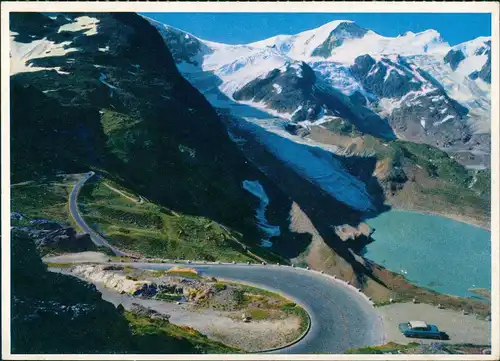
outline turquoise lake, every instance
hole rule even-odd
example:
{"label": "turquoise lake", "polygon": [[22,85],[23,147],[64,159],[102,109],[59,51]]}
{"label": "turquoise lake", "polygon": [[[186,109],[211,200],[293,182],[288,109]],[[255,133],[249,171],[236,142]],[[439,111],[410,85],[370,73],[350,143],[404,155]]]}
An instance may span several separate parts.
{"label": "turquoise lake", "polygon": [[475,296],[467,289],[474,288],[480,288],[491,289],[491,236],[490,232],[481,228],[439,216],[405,211],[393,210],[365,221],[376,230],[372,236],[375,241],[366,246],[364,256],[390,270],[401,274],[411,282],[417,285],[431,289],[442,293],[465,297]]}

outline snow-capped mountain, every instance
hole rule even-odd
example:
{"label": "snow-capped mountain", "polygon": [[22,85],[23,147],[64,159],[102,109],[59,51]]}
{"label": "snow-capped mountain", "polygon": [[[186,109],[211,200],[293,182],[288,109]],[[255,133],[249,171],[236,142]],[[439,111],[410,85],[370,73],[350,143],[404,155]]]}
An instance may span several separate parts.
{"label": "snow-capped mountain", "polygon": [[394,38],[382,36],[370,30],[364,29],[351,21],[342,20],[330,22],[318,28],[292,35],[280,35],[262,41],[249,44],[250,46],[259,48],[269,46],[275,47],[285,54],[295,59],[309,61],[313,58],[322,58],[346,64],[352,63],[355,58],[362,54],[396,54],[405,55],[442,52],[446,52],[449,46],[436,31],[430,30],[419,33],[408,32],[403,35]]}
{"label": "snow-capped mountain", "polygon": [[385,37],[347,20],[332,21],[318,28],[291,35],[281,35],[245,45],[230,45],[201,40],[193,35],[160,23],[149,20],[159,29],[172,52],[180,70],[214,105],[224,107],[224,102],[244,104],[273,116],[306,126],[315,122],[320,124],[339,117],[355,125],[360,131],[386,138],[395,137],[427,143],[443,148],[460,146],[468,142],[475,134],[489,132],[490,94],[490,38],[483,37],[452,47],[433,29],[418,33],[409,32],[396,37]]}

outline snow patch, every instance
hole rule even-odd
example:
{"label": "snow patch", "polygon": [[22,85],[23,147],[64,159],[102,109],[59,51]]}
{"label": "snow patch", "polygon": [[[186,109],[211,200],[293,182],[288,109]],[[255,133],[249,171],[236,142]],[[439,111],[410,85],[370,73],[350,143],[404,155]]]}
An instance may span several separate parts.
{"label": "snow patch", "polygon": [[282,88],[281,86],[277,84],[273,84],[273,88],[275,89],[277,94],[280,94],[282,92]]}
{"label": "snow patch", "polygon": [[292,116],[292,114],[283,112],[279,112],[273,109],[269,108],[265,102],[264,101],[256,102],[252,100],[248,101],[238,101],[239,104],[244,104],[262,111],[268,114],[272,117],[276,117],[287,120],[291,120]]}
{"label": "snow patch", "polygon": [[243,188],[255,196],[260,199],[260,204],[256,211],[256,216],[258,227],[265,233],[267,237],[261,240],[261,247],[271,247],[273,242],[270,242],[270,238],[279,236],[281,234],[279,226],[274,226],[269,224],[265,215],[266,209],[269,203],[269,199],[263,187],[259,181],[254,181],[244,180],[242,186]]}
{"label": "snow patch", "polygon": [[478,179],[477,176],[478,173],[477,170],[474,173],[474,174],[473,178],[468,186],[469,190],[470,189],[476,184]]}
{"label": "snow patch", "polygon": [[440,121],[436,122],[433,123],[434,126],[436,126],[444,123],[445,122],[455,118],[456,117],[452,115],[448,115]]}
{"label": "snow patch", "polygon": [[389,98],[381,98],[379,102],[379,105],[382,109],[381,116],[383,117],[391,115],[394,110],[400,107],[401,107],[402,99],[400,100]]}
{"label": "snow patch", "polygon": [[112,85],[106,81],[107,77],[104,73],[101,73],[99,79],[99,81],[105,85],[109,88],[110,96],[113,97],[114,90],[118,89],[118,88]]}
{"label": "snow patch", "polygon": [[[453,71],[448,64],[444,64],[443,57],[431,54],[414,56],[411,60],[420,68],[427,72],[443,85],[448,95],[455,100],[469,109],[469,116],[466,121],[471,125],[475,132],[489,132],[491,124],[491,86],[480,79],[473,80],[469,78],[469,73],[475,70],[480,70],[483,64],[477,63],[473,66],[469,61],[463,64],[459,64],[457,71]],[[475,51],[480,44],[484,45],[484,41],[490,40],[490,38],[479,38],[466,43],[478,43],[476,44],[459,44],[453,49],[463,50],[466,56],[474,56]],[[479,66],[477,69],[473,69],[474,66]]]}
{"label": "snow patch", "polygon": [[438,102],[444,100],[444,96],[440,95],[442,96],[436,96],[431,98],[431,101],[434,102]]}
{"label": "snow patch", "polygon": [[384,82],[386,82],[389,78],[392,73],[396,73],[402,76],[406,76],[405,72],[402,71],[396,67],[395,67],[392,65],[385,62],[383,63],[386,65],[387,69],[386,73],[384,77]]}
{"label": "snow patch", "polygon": [[112,89],[116,89],[118,88],[112,85],[106,81],[107,77],[105,74],[101,73],[99,79],[99,81],[107,86]]}
{"label": "snow patch", "polygon": [[86,16],[82,16],[77,18],[76,18],[74,22],[62,25],[59,29],[58,33],[65,31],[74,32],[83,30],[87,30],[83,34],[87,36],[97,35],[97,24],[99,23],[99,19]]}
{"label": "snow patch", "polygon": [[360,84],[353,78],[349,68],[342,64],[336,62],[326,61],[310,63],[309,64],[314,71],[319,74],[321,79],[329,85],[343,94],[349,96],[356,92],[360,93],[367,98],[371,97]]}
{"label": "snow patch", "polygon": [[24,72],[31,72],[47,70],[55,70],[61,74],[68,74],[68,73],[60,71],[60,67],[44,68],[46,67],[36,67],[32,64],[26,65],[29,60],[58,56],[63,56],[71,52],[79,51],[75,48],[66,48],[72,43],[68,41],[60,43],[56,43],[45,38],[33,41],[29,43],[22,43],[14,41],[14,36],[18,33],[11,32],[10,63],[10,73],[11,75]]}
{"label": "snow patch", "polygon": [[366,78],[371,77],[371,76],[376,74],[380,69],[379,65],[376,63],[374,64],[373,64],[368,73],[366,76]]}
{"label": "snow patch", "polygon": [[297,77],[302,78],[303,76],[302,72],[302,68],[301,65],[297,64],[298,63],[294,63],[290,65],[290,68],[292,68],[296,70],[296,73]]}
{"label": "snow patch", "polygon": [[426,121],[424,117],[421,117],[420,122],[421,126],[425,129],[426,125]]}
{"label": "snow patch", "polygon": [[291,114],[290,118],[294,118],[292,117],[295,116],[295,114],[303,109],[303,106],[301,105],[299,106],[298,106],[296,110]]}

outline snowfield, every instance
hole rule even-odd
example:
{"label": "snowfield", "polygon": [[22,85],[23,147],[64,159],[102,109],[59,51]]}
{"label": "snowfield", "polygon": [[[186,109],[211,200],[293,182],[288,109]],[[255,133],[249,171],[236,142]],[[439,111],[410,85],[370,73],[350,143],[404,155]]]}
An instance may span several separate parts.
{"label": "snowfield", "polygon": [[261,246],[267,248],[272,246],[272,242],[270,240],[271,237],[276,237],[281,234],[279,226],[274,226],[268,223],[265,213],[267,207],[269,203],[269,199],[263,187],[259,181],[253,181],[245,180],[242,185],[243,188],[255,196],[260,199],[260,204],[256,211],[256,218],[258,227],[262,230],[266,237],[261,240]]}
{"label": "snowfield", "polygon": [[[213,74],[217,78],[217,90],[233,101],[233,94],[254,79],[264,77],[274,69],[284,70],[288,67],[295,67],[299,78],[301,70],[300,62],[305,62],[313,69],[321,83],[349,97],[357,92],[370,101],[379,102],[380,116],[385,117],[390,115],[393,110],[401,105],[402,100],[396,98],[378,99],[357,80],[353,76],[349,68],[358,56],[367,54],[387,68],[383,81],[389,81],[392,74],[411,77],[411,83],[423,83],[421,91],[423,95],[436,88],[432,82],[422,77],[418,69],[426,71],[442,85],[449,96],[468,108],[471,112],[467,120],[476,132],[489,132],[490,114],[490,85],[479,79],[473,80],[468,77],[472,72],[480,70],[487,60],[486,51],[478,52],[491,37],[482,37],[451,47],[437,31],[431,29],[418,33],[409,32],[395,37],[385,37],[370,30],[362,29],[360,34],[351,35],[345,26],[357,26],[352,21],[340,20],[330,22],[318,28],[291,35],[280,35],[249,44],[230,45],[203,40],[189,33],[164,25],[160,26],[158,22],[147,19],[163,31],[173,31],[198,42],[203,45],[199,53],[192,58],[200,65],[195,65],[183,61],[178,63],[179,70],[188,78],[192,76],[198,77],[200,72]],[[462,50],[466,56],[456,70],[452,70],[449,64],[445,64],[444,57],[451,50]],[[314,51],[325,44],[337,30],[336,37],[342,41],[325,57],[313,55]],[[239,102],[251,106],[272,116],[290,120],[291,114],[279,113],[263,104],[250,101]],[[367,76],[372,76],[381,70],[377,62]],[[276,94],[280,94],[283,90],[275,87]],[[402,61],[406,63],[402,71]]]}
{"label": "snowfield", "polygon": [[68,31],[72,32],[85,30],[84,35],[88,36],[97,35],[97,23],[99,23],[98,19],[87,16],[83,16],[76,18],[74,22],[62,25],[59,29],[58,32]]}
{"label": "snowfield", "polygon": [[78,51],[78,49],[68,47],[72,43],[68,41],[57,44],[46,39],[35,40],[29,43],[25,43],[17,42],[14,40],[17,33],[11,31],[10,34],[11,39],[10,44],[10,75],[25,72],[31,72],[47,70],[55,70],[61,74],[68,74],[68,73],[61,71],[59,67],[48,68],[40,67],[36,67],[31,64],[27,64],[30,60],[44,58],[48,57],[63,56],[69,53]]}
{"label": "snowfield", "polygon": [[[45,38],[26,43],[16,42],[15,38],[18,34],[10,30],[10,75],[25,72],[32,72],[48,70],[54,70],[61,74],[70,74],[67,72],[61,71],[59,67],[36,67],[28,63],[29,61],[42,58],[64,56],[69,53],[79,51],[79,49],[70,47],[71,41],[65,41],[60,43],[56,43]],[[83,35],[90,36],[97,34],[97,29],[98,19],[86,16],[77,17],[73,22],[63,25],[58,29],[58,33],[69,31],[70,32],[83,31]],[[105,52],[109,50],[109,46],[98,50]]]}

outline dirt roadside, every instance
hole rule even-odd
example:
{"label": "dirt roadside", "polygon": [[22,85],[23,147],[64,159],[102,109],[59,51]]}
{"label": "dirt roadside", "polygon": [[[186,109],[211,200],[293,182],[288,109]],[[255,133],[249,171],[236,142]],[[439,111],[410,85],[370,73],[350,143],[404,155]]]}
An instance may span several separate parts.
{"label": "dirt roadside", "polygon": [[452,343],[454,344],[469,343],[483,345],[491,345],[491,322],[479,319],[473,315],[465,315],[461,312],[447,309],[439,309],[434,306],[425,304],[399,303],[378,307],[379,312],[382,314],[386,330],[388,341],[404,344],[411,342],[419,342],[428,343],[437,342],[434,340],[416,339],[408,338],[402,335],[398,328],[399,323],[403,323],[412,320],[422,320],[428,323],[436,325],[440,330],[445,332],[450,336],[450,340],[443,340],[438,342]]}

